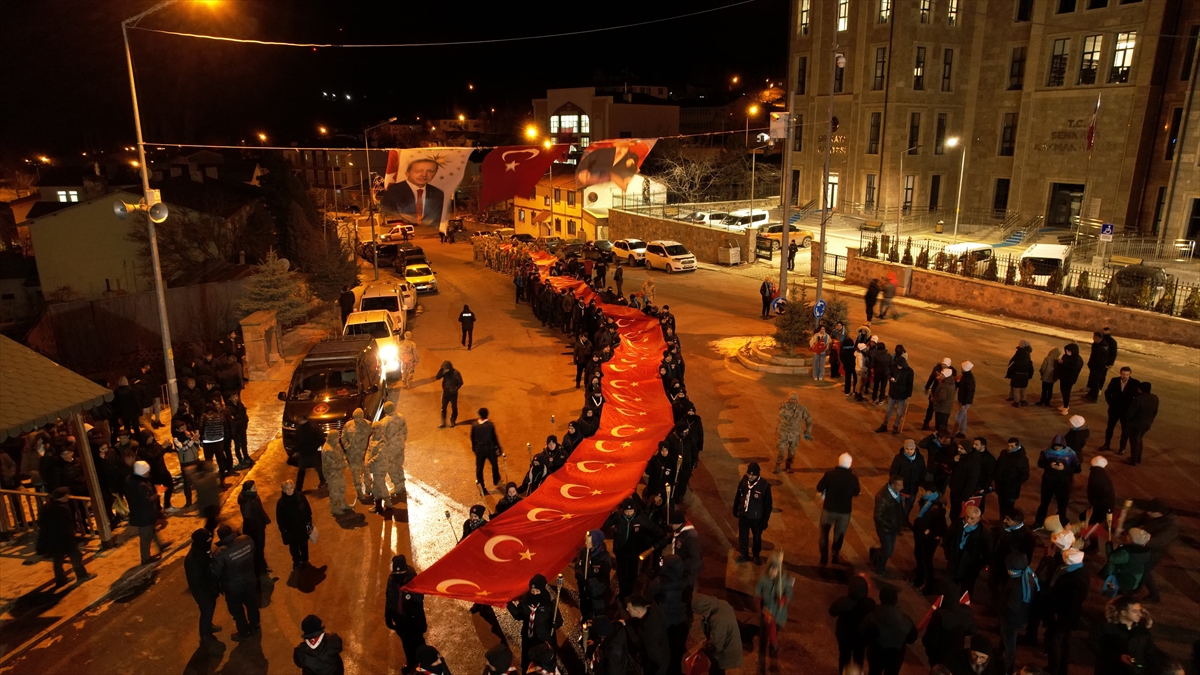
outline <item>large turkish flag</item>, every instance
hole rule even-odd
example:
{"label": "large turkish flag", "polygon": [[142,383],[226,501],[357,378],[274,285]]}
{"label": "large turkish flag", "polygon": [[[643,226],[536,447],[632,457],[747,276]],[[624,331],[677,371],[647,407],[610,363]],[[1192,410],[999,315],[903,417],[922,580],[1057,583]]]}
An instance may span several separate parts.
{"label": "large turkish flag", "polygon": [[534,145],[498,147],[485,156],[482,165],[482,173],[481,208],[495,202],[510,199],[516,196],[527,196],[554,161],[561,160],[569,148],[569,144],[559,144],[546,148]]}
{"label": "large turkish flag", "polygon": [[[589,530],[600,528],[612,511],[634,491],[653,452],[673,427],[672,412],[657,371],[665,345],[657,319],[627,307],[605,304],[580,281],[551,275],[547,280],[555,289],[573,288],[586,304],[593,297],[606,315],[617,321],[621,341],[610,361],[604,365],[603,393],[606,399],[598,432],[578,445],[566,465],[552,474],[534,493],[469,536],[405,587],[416,592],[500,606],[526,592],[530,578],[539,573],[552,580],[578,553]],[[535,261],[543,269],[555,259],[545,254],[536,254]]]}

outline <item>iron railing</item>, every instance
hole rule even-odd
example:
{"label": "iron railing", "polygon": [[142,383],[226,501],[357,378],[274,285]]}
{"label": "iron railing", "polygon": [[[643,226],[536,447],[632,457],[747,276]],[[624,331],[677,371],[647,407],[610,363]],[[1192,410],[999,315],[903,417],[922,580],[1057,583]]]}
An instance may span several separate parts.
{"label": "iron railing", "polygon": [[824,253],[824,274],[842,278],[846,277],[847,258],[840,255],[829,253]]}
{"label": "iron railing", "polygon": [[1073,255],[1080,259],[1103,255],[1106,261],[1115,256],[1144,259],[1163,260],[1190,261],[1194,259],[1196,240],[1180,239],[1168,241],[1150,237],[1116,237],[1110,242],[1102,242],[1097,238],[1089,237],[1082,240],[1074,248]]}
{"label": "iron railing", "polygon": [[[0,533],[8,534],[16,532],[25,532],[35,530],[42,505],[49,499],[48,493],[20,489],[16,490],[0,489]],[[76,516],[77,527],[81,533],[94,533],[99,531],[90,498],[72,495],[69,502]]]}

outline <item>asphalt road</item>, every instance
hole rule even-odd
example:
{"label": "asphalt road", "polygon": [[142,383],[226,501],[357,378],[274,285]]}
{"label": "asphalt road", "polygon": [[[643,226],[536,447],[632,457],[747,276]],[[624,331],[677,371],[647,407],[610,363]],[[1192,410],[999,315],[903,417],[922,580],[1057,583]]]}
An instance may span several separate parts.
{"label": "asphalt road", "polygon": [[[469,244],[440,245],[435,237],[421,240],[438,273],[440,294],[421,297],[412,328],[422,354],[414,389],[392,392],[408,422],[409,504],[385,519],[359,504],[356,515],[333,520],[323,491],[309,490],[320,535],[310,554],[315,569],[289,578],[289,559],[273,527],[268,530],[267,559],[279,578],[266,595],[261,639],[231,643],[232,621],[221,606],[216,620],[225,626],[217,646],[199,646],[196,616],[178,561],[165,567],[142,594],[106,605],[70,624],[6,667],[12,673],[291,673],[291,648],[300,641],[299,623],[312,611],[344,639],[348,674],[394,672],[404,660],[399,641],[382,623],[383,590],[392,554],[404,553],[421,569],[450,548],[471,503],[495,504],[495,493],[482,500],[475,491],[467,428],[438,429],[439,386],[431,377],[444,359],[463,372],[460,422],[473,419],[475,407],[488,406],[507,454],[507,476],[517,481],[527,467],[526,442],[538,448],[548,433],[561,433],[580,408],[565,337],[542,329],[526,305],[514,305],[511,280],[472,262]],[[660,304],[670,304],[678,322],[687,365],[687,387],[706,425],[706,446],[687,501],[689,515],[703,536],[705,561],[700,590],[728,599],[744,623],[753,616],[753,599],[735,590],[758,575],[753,567],[726,564],[738,531],[730,509],[737,481],[750,460],[772,467],[777,406],[791,390],[797,390],[816,421],[815,442],[802,446],[794,475],[766,475],[774,490],[777,511],[765,536],[768,550],[785,549],[788,570],[799,578],[789,623],[782,634],[784,665],[772,664],[771,672],[836,671],[836,648],[826,607],[843,592],[848,575],[866,570],[867,548],[876,544],[871,519],[873,498],[903,437],[872,433],[883,413],[876,407],[846,401],[838,381],[821,386],[806,377],[763,375],[742,369],[730,356],[750,336],[771,332],[771,326],[758,318],[757,280],[704,270],[685,276],[654,272]],[[1178,509],[1183,535],[1161,570],[1165,600],[1153,608],[1158,644],[1182,658],[1197,638],[1200,589],[1196,498],[1200,483],[1196,437],[1200,427],[1200,358],[1195,351],[1145,344],[1123,349],[1117,365],[1132,365],[1136,377],[1153,381],[1163,407],[1147,440],[1146,463],[1134,469],[1113,458],[1110,468],[1119,497],[1161,497]],[[1058,412],[1031,407],[1017,411],[1006,403],[1005,365],[1020,338],[1033,343],[1035,362],[1064,340],[913,310],[898,321],[876,323],[875,330],[888,344],[904,343],[919,379],[942,357],[973,361],[979,384],[970,432],[988,437],[995,448],[1015,434],[1035,453],[1067,424]],[[816,525],[821,507],[814,484],[844,450],[852,453],[863,486],[844,551],[849,567],[820,569],[816,565]],[[505,634],[513,642],[513,622],[470,613],[462,602],[429,598],[429,642],[441,648],[455,673],[481,672],[483,652]],[[280,481],[292,475],[276,440],[253,471],[272,515]],[[456,317],[466,302],[478,316],[473,351],[460,347]],[[930,602],[905,586],[900,604],[918,622]],[[894,565],[903,572],[913,569],[911,536],[905,533],[898,542]],[[1076,405],[1093,428],[1093,439],[1103,432],[1103,405]],[[1037,469],[1019,505],[1030,515],[1036,508]],[[927,672],[920,646],[910,650],[904,672]],[[1072,671],[1090,672],[1090,660],[1081,634]],[[977,612],[985,631],[995,635],[995,617],[984,608]],[[747,642],[744,673],[755,672],[759,657]],[[629,270],[625,288],[639,287],[645,271]],[[861,303],[851,297],[852,325],[863,319]],[[1084,477],[1077,482],[1075,506],[1082,507]],[[1041,663],[1041,657],[1024,648],[1020,660]],[[923,412],[919,405],[908,416],[910,430]],[[1098,613],[1099,600],[1094,593],[1089,608]],[[568,608],[569,631],[578,614]],[[996,518],[994,500],[986,518]]]}

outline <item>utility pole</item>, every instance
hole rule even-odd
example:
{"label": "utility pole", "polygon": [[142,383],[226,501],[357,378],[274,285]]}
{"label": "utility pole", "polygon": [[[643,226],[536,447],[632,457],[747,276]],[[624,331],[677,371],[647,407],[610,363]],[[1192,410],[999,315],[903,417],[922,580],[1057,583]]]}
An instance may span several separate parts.
{"label": "utility pole", "polygon": [[[796,131],[794,122],[796,118],[794,114],[795,103],[793,86],[796,81],[796,59],[791,57],[791,43],[788,52],[787,81],[785,85],[786,99],[786,122],[784,142],[783,172],[781,189],[782,205],[781,211],[782,229],[780,253],[779,291],[782,297],[787,298],[788,270],[787,262],[790,243],[790,214],[792,200],[796,197],[791,193],[792,155],[794,146],[793,141]],[[790,4],[790,27],[796,28],[796,10],[797,0],[793,0]],[[822,250],[822,260],[825,255]]]}
{"label": "utility pole", "polygon": [[822,215],[819,238],[821,251],[818,261],[815,302],[823,300],[823,283],[827,222],[832,206],[830,202],[830,188],[829,181],[830,175],[831,149],[833,140],[834,98],[834,90],[839,59],[843,57],[838,53],[837,22],[836,8],[832,13],[833,39],[832,39],[829,101],[822,192]]}
{"label": "utility pole", "polygon": [[368,199],[368,214],[371,226],[371,237],[373,256],[374,280],[379,280],[378,247],[376,232],[376,225],[373,207],[374,203],[373,190],[373,182],[370,169],[369,131],[381,127],[396,121],[397,117],[391,117],[386,121],[368,128],[364,130],[364,147],[366,156]]}

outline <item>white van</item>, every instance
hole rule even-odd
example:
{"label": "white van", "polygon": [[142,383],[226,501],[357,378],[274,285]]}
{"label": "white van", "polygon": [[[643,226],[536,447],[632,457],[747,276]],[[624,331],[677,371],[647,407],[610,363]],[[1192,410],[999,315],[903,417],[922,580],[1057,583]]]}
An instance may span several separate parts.
{"label": "white van", "polygon": [[380,310],[387,311],[392,315],[393,321],[400,329],[402,335],[406,328],[406,318],[407,312],[414,311],[416,306],[416,292],[414,287],[406,281],[392,282],[381,281],[367,284],[357,304],[356,311],[363,311]]}
{"label": "white van", "polygon": [[768,221],[769,215],[768,211],[756,209],[752,211],[749,209],[740,209],[731,212],[721,223],[725,227],[732,230],[742,231],[751,226],[765,225]]}
{"label": "white van", "polygon": [[717,226],[721,225],[723,220],[731,214],[724,212],[705,212],[701,211],[687,214],[680,219],[695,224],[709,226]]}
{"label": "white van", "polygon": [[961,243],[948,246],[943,250],[947,256],[955,259],[961,263],[965,261],[969,258],[973,258],[977,263],[981,262],[985,262],[993,257],[994,253],[994,249],[993,245],[984,243]]}
{"label": "white van", "polygon": [[[1069,270],[1072,249],[1070,245],[1047,244],[1033,244],[1020,255],[1020,266],[1022,270],[1028,262],[1033,268],[1033,285],[1038,286],[1046,286],[1054,270],[1060,270],[1065,283],[1065,277]],[[1018,280],[1020,277],[1020,268],[1018,272]]]}

